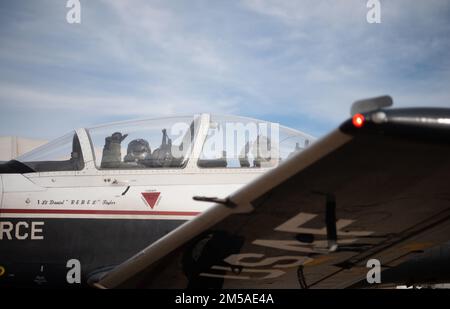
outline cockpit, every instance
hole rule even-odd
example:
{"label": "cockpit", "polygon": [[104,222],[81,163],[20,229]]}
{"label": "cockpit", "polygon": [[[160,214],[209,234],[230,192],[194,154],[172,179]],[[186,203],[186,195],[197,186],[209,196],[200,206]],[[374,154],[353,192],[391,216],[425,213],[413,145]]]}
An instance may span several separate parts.
{"label": "cockpit", "polygon": [[153,169],[182,169],[189,165],[191,169],[219,169],[238,168],[257,169],[274,167],[284,160],[307,147],[315,139],[308,134],[273,123],[244,117],[202,114],[189,117],[172,117],[121,122],[77,130],[38,148],[9,162],[9,167],[3,167],[0,171],[20,169],[22,173],[31,172],[80,171],[88,164],[93,164],[96,170],[130,170]]}
{"label": "cockpit", "polygon": [[199,124],[199,120],[191,117],[174,117],[172,118],[167,118],[121,123],[93,128],[87,130],[93,147],[96,166],[101,169],[136,169],[159,168],[183,168],[187,162],[189,152],[192,148]]}

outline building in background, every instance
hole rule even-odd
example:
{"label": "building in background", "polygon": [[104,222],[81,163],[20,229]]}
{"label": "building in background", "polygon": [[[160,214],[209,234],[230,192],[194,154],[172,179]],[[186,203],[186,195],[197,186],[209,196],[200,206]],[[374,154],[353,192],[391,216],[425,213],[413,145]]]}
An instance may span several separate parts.
{"label": "building in background", "polygon": [[31,139],[21,137],[13,136],[0,136],[0,161],[8,161],[35,148],[44,144],[48,141],[45,140]]}

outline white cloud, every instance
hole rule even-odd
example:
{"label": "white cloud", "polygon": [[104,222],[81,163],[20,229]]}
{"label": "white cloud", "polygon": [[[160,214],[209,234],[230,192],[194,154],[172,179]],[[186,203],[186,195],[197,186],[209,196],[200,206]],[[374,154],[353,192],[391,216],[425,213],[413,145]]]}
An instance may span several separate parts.
{"label": "white cloud", "polygon": [[[0,99],[3,105],[13,109],[13,103],[31,110],[44,109],[53,110],[63,116],[66,111],[94,110],[99,114],[126,117],[181,114],[204,111],[243,114],[250,116],[276,115],[280,117],[306,117],[319,123],[326,131],[348,116],[350,104],[356,99],[390,93],[398,105],[431,105],[448,104],[450,65],[446,51],[450,48],[449,23],[449,2],[433,0],[413,3],[402,0],[382,1],[382,25],[366,24],[366,1],[276,0],[244,0],[240,2],[188,2],[104,0],[100,2],[82,2],[82,25],[72,26],[64,22],[66,9],[55,1],[47,1],[40,5],[30,4],[39,14],[30,9],[30,19],[12,21],[0,30],[0,68],[4,74],[0,78]],[[308,131],[300,122],[297,127]]]}
{"label": "white cloud", "polygon": [[[189,115],[195,113],[211,111],[211,112],[226,113],[230,111],[237,111],[237,106],[240,102],[234,98],[228,100],[206,101],[202,98],[195,100],[178,96],[169,89],[165,88],[154,89],[152,95],[147,98],[142,96],[125,96],[112,95],[108,96],[92,95],[63,94],[54,91],[48,92],[34,88],[8,84],[2,84],[0,87],[0,100],[4,107],[18,107],[31,110],[37,106],[42,110],[47,110],[56,112],[63,111],[68,112],[73,111],[98,113],[104,116],[108,115],[128,117],[157,116],[183,114]],[[209,110],[204,110],[207,105]]]}

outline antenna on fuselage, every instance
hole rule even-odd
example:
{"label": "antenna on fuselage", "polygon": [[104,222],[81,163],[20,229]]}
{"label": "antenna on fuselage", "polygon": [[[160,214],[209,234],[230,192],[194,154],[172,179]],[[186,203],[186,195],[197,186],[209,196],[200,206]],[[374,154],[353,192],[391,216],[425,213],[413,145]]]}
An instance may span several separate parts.
{"label": "antenna on fuselage", "polygon": [[350,113],[352,117],[353,116],[357,114],[361,114],[381,109],[387,107],[389,107],[393,105],[393,98],[388,95],[384,95],[386,96],[381,96],[372,98],[364,99],[356,101],[352,104]]}

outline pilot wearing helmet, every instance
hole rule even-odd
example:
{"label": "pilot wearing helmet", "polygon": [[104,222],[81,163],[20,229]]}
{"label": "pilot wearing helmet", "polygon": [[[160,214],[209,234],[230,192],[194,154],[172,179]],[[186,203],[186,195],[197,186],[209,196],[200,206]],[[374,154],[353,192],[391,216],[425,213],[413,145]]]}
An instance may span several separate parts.
{"label": "pilot wearing helmet", "polygon": [[121,144],[124,139],[129,135],[124,133],[124,135],[120,132],[115,132],[110,136],[106,137],[102,155],[101,168],[115,168],[120,167],[121,161]]}
{"label": "pilot wearing helmet", "polygon": [[248,154],[251,153],[253,157],[253,166],[258,168],[263,167],[272,167],[276,165],[279,161],[278,156],[278,147],[271,142],[270,138],[263,135],[258,135],[256,139],[253,143],[249,141],[244,146],[239,157],[240,166],[246,168],[251,167]]}
{"label": "pilot wearing helmet", "polygon": [[127,154],[124,159],[124,162],[129,163],[139,163],[144,162],[144,161],[149,159],[151,155],[151,150],[149,144],[146,140],[142,139],[136,139],[131,141],[128,145],[127,152]]}

